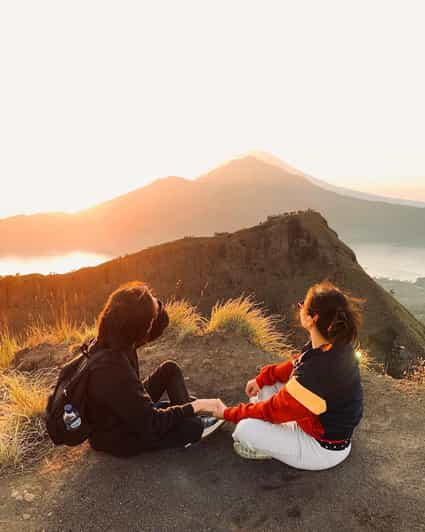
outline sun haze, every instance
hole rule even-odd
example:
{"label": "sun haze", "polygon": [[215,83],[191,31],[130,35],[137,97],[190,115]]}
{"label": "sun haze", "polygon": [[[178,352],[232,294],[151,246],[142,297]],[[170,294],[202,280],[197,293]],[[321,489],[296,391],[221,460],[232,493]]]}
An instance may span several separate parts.
{"label": "sun haze", "polygon": [[422,26],[424,5],[420,2],[358,2],[350,4],[334,1],[264,2],[258,1],[204,2],[188,1],[111,3],[107,2],[3,2],[0,7],[0,64],[3,78],[0,87],[0,173],[2,184],[0,216],[43,211],[75,211],[136,188],[159,176],[173,175],[194,177],[233,155],[252,149],[267,150],[304,172],[334,184],[425,201],[423,137],[425,83],[421,67],[425,38]]}

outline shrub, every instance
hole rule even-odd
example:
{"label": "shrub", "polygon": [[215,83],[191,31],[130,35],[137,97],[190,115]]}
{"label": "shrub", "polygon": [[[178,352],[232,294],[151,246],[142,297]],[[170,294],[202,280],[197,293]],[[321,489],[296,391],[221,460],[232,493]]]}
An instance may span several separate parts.
{"label": "shrub", "polygon": [[183,340],[186,337],[192,335],[201,335],[203,327],[205,321],[197,311],[197,309],[186,300],[180,300],[178,301],[171,301],[166,304],[166,309],[170,320],[169,329],[177,335],[179,341]]}
{"label": "shrub", "polygon": [[261,349],[267,352],[281,352],[288,347],[284,337],[278,330],[277,325],[279,321],[278,317],[266,314],[266,311],[259,305],[253,302],[252,298],[243,296],[236,299],[230,299],[224,302],[218,303],[213,307],[210,319],[206,329],[207,332],[220,331],[229,332],[233,332],[247,338],[252,343]]}

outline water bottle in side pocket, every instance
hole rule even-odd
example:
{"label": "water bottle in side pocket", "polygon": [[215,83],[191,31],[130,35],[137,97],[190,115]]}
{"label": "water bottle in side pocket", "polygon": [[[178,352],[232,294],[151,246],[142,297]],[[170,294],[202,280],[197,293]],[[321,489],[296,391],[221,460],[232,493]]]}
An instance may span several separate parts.
{"label": "water bottle in side pocket", "polygon": [[65,404],[64,409],[63,420],[67,431],[71,431],[76,430],[81,426],[81,419],[80,415],[76,409],[70,404]]}

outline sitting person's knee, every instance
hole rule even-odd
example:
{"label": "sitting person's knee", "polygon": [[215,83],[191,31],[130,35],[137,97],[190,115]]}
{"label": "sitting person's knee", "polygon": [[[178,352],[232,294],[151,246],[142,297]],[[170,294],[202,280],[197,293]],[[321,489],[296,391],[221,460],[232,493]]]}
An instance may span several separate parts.
{"label": "sitting person's knee", "polygon": [[233,434],[234,439],[238,441],[244,441],[250,438],[254,432],[258,429],[257,424],[257,419],[248,418],[240,421],[237,425],[235,430]]}
{"label": "sitting person's knee", "polygon": [[181,373],[181,369],[180,368],[176,362],[172,360],[167,360],[160,365],[161,370],[165,372],[168,376],[175,375]]}

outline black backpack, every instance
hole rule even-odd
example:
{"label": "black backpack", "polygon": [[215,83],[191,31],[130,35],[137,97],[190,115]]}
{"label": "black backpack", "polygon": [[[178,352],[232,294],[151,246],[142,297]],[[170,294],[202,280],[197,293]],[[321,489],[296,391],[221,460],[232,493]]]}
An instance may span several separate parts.
{"label": "black backpack", "polygon": [[[90,353],[86,346],[83,346],[81,353],[63,367],[60,372],[54,391],[49,397],[46,409],[45,419],[47,431],[54,444],[59,445],[75,446],[81,444],[90,436],[91,428],[87,418],[87,413],[86,402],[89,373],[95,363],[105,354],[105,350],[100,350]],[[64,411],[64,406],[70,403],[79,414],[81,419],[81,424],[78,428],[71,431],[67,430],[63,419]]]}

